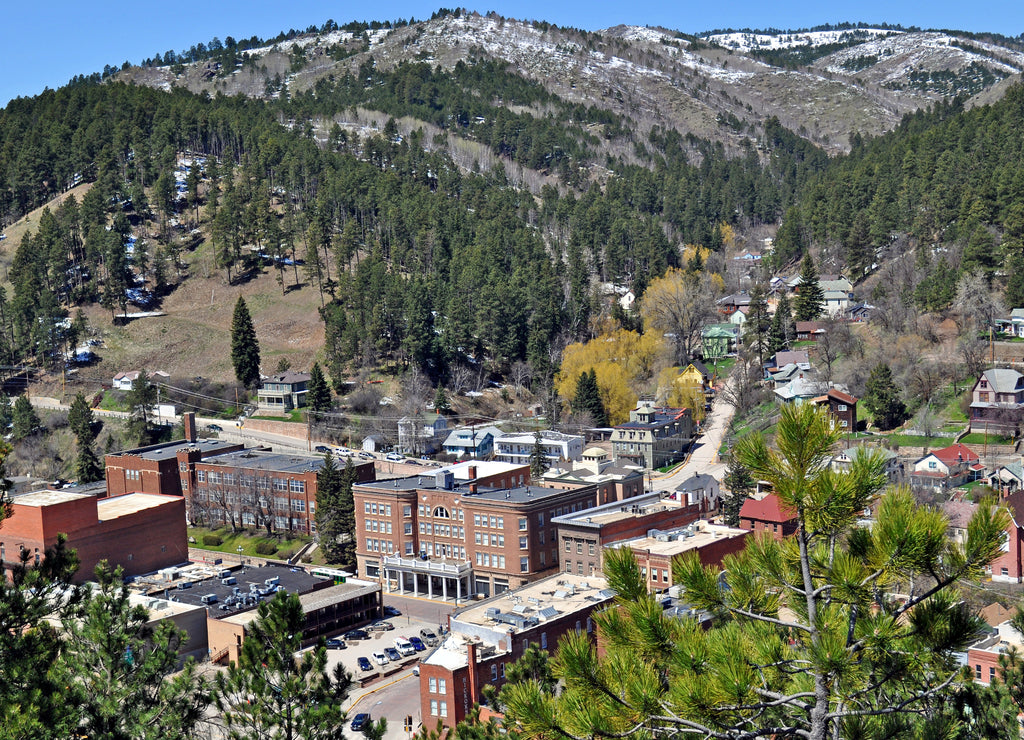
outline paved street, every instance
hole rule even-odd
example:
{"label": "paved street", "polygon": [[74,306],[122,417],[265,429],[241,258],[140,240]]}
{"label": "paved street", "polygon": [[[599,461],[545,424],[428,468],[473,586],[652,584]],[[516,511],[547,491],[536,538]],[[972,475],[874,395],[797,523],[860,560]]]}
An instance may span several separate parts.
{"label": "paved street", "polygon": [[[694,444],[693,449],[684,464],[671,473],[662,476],[652,475],[653,487],[667,490],[671,490],[690,477],[698,473],[708,473],[720,481],[725,475],[726,465],[719,460],[718,452],[735,412],[735,407],[724,399],[729,395],[724,389],[716,397],[711,410],[704,424],[703,431]],[[731,376],[726,382],[725,387],[730,389],[732,381]]]}

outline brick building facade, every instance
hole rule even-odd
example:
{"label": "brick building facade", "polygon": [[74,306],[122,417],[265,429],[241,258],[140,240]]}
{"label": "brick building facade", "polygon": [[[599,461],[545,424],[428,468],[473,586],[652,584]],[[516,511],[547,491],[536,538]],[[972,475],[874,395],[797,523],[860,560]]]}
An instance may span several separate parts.
{"label": "brick building facade", "polygon": [[15,497],[9,518],[5,519],[0,530],[0,558],[6,564],[17,563],[23,550],[29,553],[30,561],[38,562],[57,541],[58,534],[66,534],[68,547],[76,550],[81,564],[74,581],[83,582],[92,578],[96,564],[105,558],[112,566],[122,566],[126,576],[138,575],[187,561],[188,551],[184,501],[179,497],[139,493],[103,498],[72,492],[46,490]]}
{"label": "brick building facade", "polygon": [[756,533],[763,532],[768,532],[776,539],[780,540],[795,533],[797,525],[797,515],[795,511],[784,507],[776,493],[770,493],[760,499],[749,498],[743,503],[740,513],[740,528]]}
{"label": "brick building facade", "polygon": [[594,506],[596,502],[596,486],[561,489],[530,485],[528,468],[513,467],[516,472],[477,477],[475,468],[470,482],[456,481],[451,471],[443,469],[429,474],[356,485],[353,489],[356,513],[356,547],[358,575],[381,580],[389,591],[460,599],[472,594],[497,594],[536,579],[558,568],[558,550],[552,517]]}

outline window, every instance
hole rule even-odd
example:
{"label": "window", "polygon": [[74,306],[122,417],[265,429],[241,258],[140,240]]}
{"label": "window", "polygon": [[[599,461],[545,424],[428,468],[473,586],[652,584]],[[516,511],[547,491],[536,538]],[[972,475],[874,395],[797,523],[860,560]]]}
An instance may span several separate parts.
{"label": "window", "polygon": [[377,505],[375,502],[371,502],[370,507],[370,513],[376,516],[377,512]]}
{"label": "window", "polygon": [[543,530],[542,529],[539,533],[538,537],[538,541],[540,545],[546,544],[545,543],[545,534]]}
{"label": "window", "polygon": [[982,676],[981,666],[980,664],[976,664],[975,669],[975,679],[980,680]]}
{"label": "window", "polygon": [[520,562],[520,568],[521,572],[529,572],[529,557],[521,557]]}
{"label": "window", "polygon": [[438,693],[446,694],[446,679],[442,678],[438,678]]}
{"label": "window", "polygon": [[305,482],[300,480],[289,480],[289,488],[290,492],[297,493],[305,493]]}
{"label": "window", "polygon": [[528,537],[519,537],[519,549],[528,549]]}
{"label": "window", "polygon": [[389,504],[385,505],[385,515],[390,517],[391,515],[391,506],[392,505]]}
{"label": "window", "polygon": [[547,636],[546,632],[542,632],[541,635],[541,647],[542,649],[546,649],[548,645]]}
{"label": "window", "polygon": [[571,544],[570,540],[566,539],[564,544],[566,544],[564,548],[567,553],[571,552]]}
{"label": "window", "polygon": [[430,714],[433,716],[438,716],[438,704],[437,700],[430,700]]}
{"label": "window", "polygon": [[669,572],[667,569],[663,569],[662,572],[662,579],[665,583],[669,583]]}
{"label": "window", "polygon": [[410,541],[405,542],[405,555],[414,555],[413,545],[414,543]]}
{"label": "window", "polygon": [[442,700],[440,703],[440,717],[445,718],[448,716],[447,702]]}
{"label": "window", "polygon": [[583,543],[581,542],[577,542],[576,545],[576,550],[577,554],[582,554],[583,550]]}
{"label": "window", "polygon": [[497,523],[497,518],[493,516],[489,516],[489,525],[491,528],[495,528],[498,526]]}
{"label": "window", "polygon": [[223,476],[223,481],[225,485],[235,485],[235,474],[231,473],[225,473]]}
{"label": "window", "polygon": [[188,483],[187,478],[182,478],[181,480],[181,484],[182,490],[188,490]]}
{"label": "window", "polygon": [[540,526],[544,526],[545,518],[544,519],[544,514],[545,513],[541,512],[537,514],[538,525]]}
{"label": "window", "polygon": [[518,527],[520,531],[525,531],[528,525],[527,522],[527,518],[521,517],[519,520]]}
{"label": "window", "polygon": [[937,463],[934,461],[929,461],[928,466],[929,469],[932,470],[937,469]]}
{"label": "window", "polygon": [[291,506],[293,511],[302,513],[305,512],[305,501],[302,499],[291,499]]}
{"label": "window", "polygon": [[413,533],[412,523],[407,521],[404,525],[404,535],[412,535]]}
{"label": "window", "polygon": [[411,517],[411,505],[405,505],[403,508],[403,517]]}
{"label": "window", "polygon": [[1009,575],[1007,567],[1002,567],[1001,570],[1001,575],[1003,576],[1007,576]]}
{"label": "window", "polygon": [[428,689],[429,693],[437,693],[437,683],[436,678],[430,677],[428,680]]}
{"label": "window", "polygon": [[848,420],[841,420],[840,426],[844,428],[848,427]]}
{"label": "window", "polygon": [[206,482],[206,471],[202,470],[197,470],[197,482]]}
{"label": "window", "polygon": [[278,491],[282,491],[287,490],[287,481],[283,479],[275,478],[272,481],[272,486],[273,490]]}
{"label": "window", "polygon": [[588,544],[588,554],[592,556],[595,554],[595,543],[591,542],[589,543]]}
{"label": "window", "polygon": [[502,529],[504,528],[504,524],[503,517],[498,516],[497,519],[496,524],[497,528],[501,528]]}
{"label": "window", "polygon": [[541,568],[545,567],[546,563],[546,556],[545,552],[541,551],[539,556],[539,560],[540,566]]}
{"label": "window", "polygon": [[476,526],[481,526],[481,518],[479,514],[474,514],[473,519],[475,527]]}
{"label": "window", "polygon": [[364,513],[369,514],[371,513],[371,507],[370,502],[366,501],[364,503]]}
{"label": "window", "polygon": [[572,561],[567,560],[565,564],[565,572],[571,574],[572,570]]}
{"label": "window", "polygon": [[994,681],[996,676],[995,677],[995,672],[996,670],[994,666],[990,666],[989,669],[989,681],[990,683]]}
{"label": "window", "polygon": [[491,681],[498,681],[498,664],[491,664]]}
{"label": "window", "polygon": [[443,507],[436,507],[433,511],[432,516],[438,518],[443,518],[447,519],[451,517],[448,510]]}
{"label": "window", "polygon": [[840,412],[846,412],[848,409],[846,404],[839,404],[836,409]]}

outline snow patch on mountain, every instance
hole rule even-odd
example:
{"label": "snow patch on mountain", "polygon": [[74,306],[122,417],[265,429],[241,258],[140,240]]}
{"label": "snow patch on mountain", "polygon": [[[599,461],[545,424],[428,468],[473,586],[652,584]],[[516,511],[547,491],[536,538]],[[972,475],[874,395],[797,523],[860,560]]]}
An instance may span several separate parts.
{"label": "snow patch on mountain", "polygon": [[723,47],[745,52],[760,50],[782,49],[842,43],[862,37],[866,39],[878,36],[888,36],[903,33],[891,30],[866,28],[826,31],[813,31],[794,33],[764,34],[741,32],[708,35],[706,39]]}

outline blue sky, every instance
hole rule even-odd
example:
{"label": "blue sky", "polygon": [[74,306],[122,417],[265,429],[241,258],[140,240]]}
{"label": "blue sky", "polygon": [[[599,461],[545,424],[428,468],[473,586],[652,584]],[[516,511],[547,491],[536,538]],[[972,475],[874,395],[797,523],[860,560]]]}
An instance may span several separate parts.
{"label": "blue sky", "polygon": [[[0,106],[14,97],[36,95],[46,87],[57,88],[76,75],[101,71],[105,64],[119,65],[126,60],[135,63],[169,49],[179,52],[194,44],[230,35],[239,38],[275,36],[279,31],[321,24],[330,17],[341,24],[353,20],[390,20],[398,18],[428,18],[439,6],[456,7],[457,3],[384,0],[374,3],[337,3],[302,0],[269,1],[265,0],[177,0],[149,2],[58,0],[42,3],[10,0],[0,25]],[[793,0],[782,3],[748,0],[713,2],[689,0],[638,0],[601,3],[560,0],[517,0],[483,6],[465,5],[482,13],[492,9],[507,17],[539,20],[594,30],[618,24],[657,25],[692,33],[718,28],[797,28],[844,21],[912,25],[928,28],[953,28],[974,31],[990,31],[1013,37],[1024,33],[1024,1],[1004,0],[977,5],[961,0],[938,0],[928,3],[901,0],[822,3],[818,0]]]}

